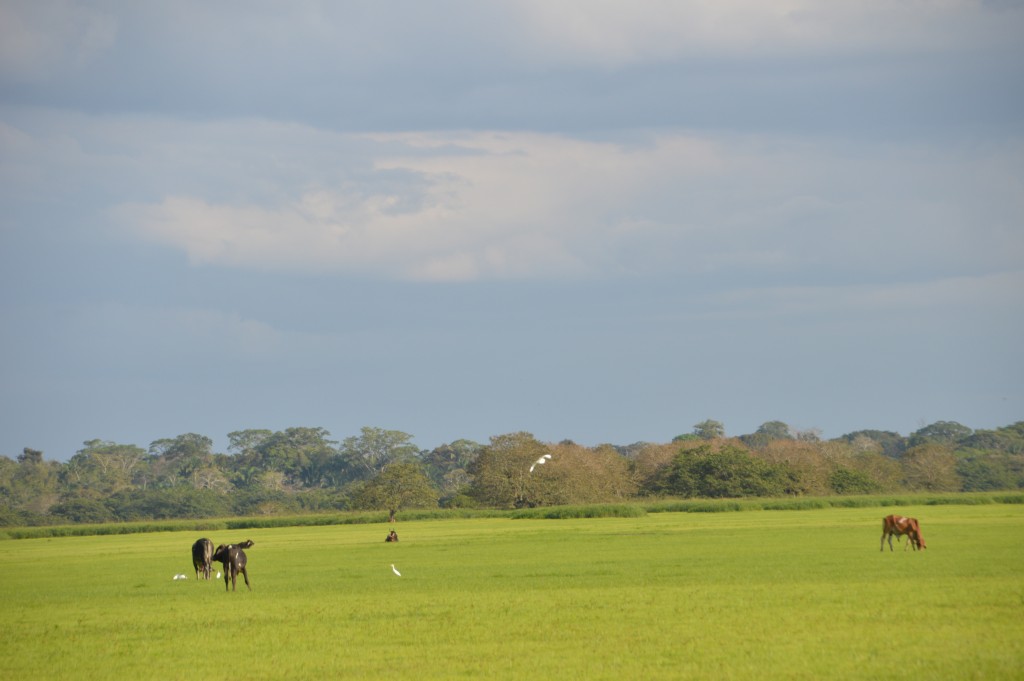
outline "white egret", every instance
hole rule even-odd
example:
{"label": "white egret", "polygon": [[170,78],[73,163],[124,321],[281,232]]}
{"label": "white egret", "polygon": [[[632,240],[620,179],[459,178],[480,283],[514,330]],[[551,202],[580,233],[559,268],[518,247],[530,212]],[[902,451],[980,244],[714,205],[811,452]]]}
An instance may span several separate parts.
{"label": "white egret", "polygon": [[529,472],[532,473],[537,465],[542,465],[552,458],[552,454],[546,454],[542,456],[530,467]]}
{"label": "white egret", "polygon": [[401,576],[401,574],[396,568],[394,564],[391,564],[391,568],[395,575],[400,576]]}

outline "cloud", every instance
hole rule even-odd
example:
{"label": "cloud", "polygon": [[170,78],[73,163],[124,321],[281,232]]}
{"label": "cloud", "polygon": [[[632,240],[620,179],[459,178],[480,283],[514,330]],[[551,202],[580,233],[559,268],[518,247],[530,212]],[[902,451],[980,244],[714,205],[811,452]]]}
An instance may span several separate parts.
{"label": "cloud", "polygon": [[85,67],[98,55],[113,47],[118,34],[118,22],[112,14],[91,6],[69,0],[41,3],[23,0],[5,0],[0,6],[0,77],[17,82],[40,80],[69,71],[79,71]]}
{"label": "cloud", "polygon": [[[935,2],[894,2],[890,0],[730,0],[669,2],[665,0],[500,0],[486,4],[467,0],[443,0],[426,7],[416,2],[368,3],[300,1],[285,4],[181,1],[110,8],[68,0],[44,5],[22,0],[0,4],[0,74],[14,82],[47,81],[56,75],[73,76],[99,56],[108,57],[91,85],[107,88],[112,78],[159,98],[160,92],[216,95],[209,88],[234,93],[251,102],[269,82],[304,101],[311,87],[319,97],[326,83],[346,83],[349,88],[407,81],[406,73],[431,83],[426,93],[458,77],[481,86],[528,72],[590,67],[608,69],[681,60],[843,55],[877,53],[933,53],[968,50],[1013,48],[1024,26],[1024,13],[1019,3],[946,0]],[[73,78],[53,83],[73,87]],[[149,82],[159,77],[159,89]]]}
{"label": "cloud", "polygon": [[699,56],[776,56],[862,52],[877,50],[904,52],[961,49],[973,43],[981,32],[1005,46],[1014,44],[1015,32],[1008,23],[1020,28],[1024,17],[1020,6],[994,11],[972,0],[947,0],[943,2],[893,2],[889,0],[794,0],[768,3],[757,0],[726,0],[679,2],[648,0],[621,2],[617,0],[570,0],[554,3],[543,0],[524,0],[510,4],[524,17],[525,32],[535,37],[526,43],[549,59],[559,58],[610,66]]}
{"label": "cloud", "polygon": [[1013,270],[1024,254],[1022,146],[1018,140],[937,145],[767,134],[753,135],[680,129],[622,130],[599,138],[525,131],[432,131],[362,134],[256,119],[189,121],[143,116],[88,116],[36,110],[5,116],[0,125],[0,176],[13,230],[16,214],[36,216],[37,229],[95,239],[140,239],[184,253],[196,266],[421,281],[536,280],[664,276],[801,281],[909,280]]}
{"label": "cloud", "polygon": [[[1020,157],[1014,149],[944,150],[881,144],[868,148],[830,141],[663,131],[611,142],[537,133],[494,132],[428,132],[364,135],[341,145],[363,154],[353,167],[312,167],[292,176],[287,170],[269,194],[254,190],[272,184],[261,172],[238,201],[178,192],[154,202],[124,202],[114,211],[124,225],[144,238],[179,249],[198,265],[306,272],[330,272],[415,281],[454,281],[716,274],[800,277],[941,276],[1013,269],[1024,251],[1019,195]],[[287,136],[270,136],[285,148]]]}
{"label": "cloud", "polygon": [[361,272],[405,279],[454,281],[493,278],[588,276],[609,259],[603,239],[629,239],[627,208],[628,200],[660,174],[705,173],[717,163],[711,146],[697,140],[671,139],[652,147],[635,148],[545,135],[517,133],[412,134],[371,136],[381,146],[370,181],[309,188],[277,205],[215,203],[189,196],[171,196],[155,204],[120,205],[116,214],[149,238],[184,250],[193,262],[256,268]]}

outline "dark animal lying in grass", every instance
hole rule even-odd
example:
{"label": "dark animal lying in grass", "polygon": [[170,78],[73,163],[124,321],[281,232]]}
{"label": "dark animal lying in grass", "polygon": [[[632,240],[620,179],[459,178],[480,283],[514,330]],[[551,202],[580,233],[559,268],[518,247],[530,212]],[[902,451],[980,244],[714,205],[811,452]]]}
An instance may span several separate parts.
{"label": "dark animal lying in grass", "polygon": [[239,544],[219,545],[213,555],[213,559],[222,563],[226,590],[230,581],[231,591],[235,591],[237,574],[241,573],[247,587],[251,590],[246,568],[247,557],[243,549],[251,547],[254,543],[251,539]]}
{"label": "dark animal lying in grass", "polygon": [[211,575],[212,560],[214,551],[214,547],[212,541],[207,538],[201,538],[194,543],[192,547],[192,557],[197,579],[198,581],[201,572],[204,580],[209,580]]}

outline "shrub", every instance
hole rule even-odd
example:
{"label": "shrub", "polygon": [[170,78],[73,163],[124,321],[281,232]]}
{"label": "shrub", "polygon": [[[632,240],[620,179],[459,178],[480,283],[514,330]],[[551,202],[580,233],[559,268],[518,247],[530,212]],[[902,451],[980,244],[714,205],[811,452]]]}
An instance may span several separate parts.
{"label": "shrub", "polygon": [[867,494],[879,491],[879,485],[875,482],[864,472],[842,468],[838,468],[829,475],[828,482],[830,489],[838,494]]}
{"label": "shrub", "polygon": [[641,506],[633,504],[597,504],[595,505],[571,506],[559,506],[524,509],[513,512],[511,516],[514,519],[561,519],[615,517],[641,517],[647,514]]}

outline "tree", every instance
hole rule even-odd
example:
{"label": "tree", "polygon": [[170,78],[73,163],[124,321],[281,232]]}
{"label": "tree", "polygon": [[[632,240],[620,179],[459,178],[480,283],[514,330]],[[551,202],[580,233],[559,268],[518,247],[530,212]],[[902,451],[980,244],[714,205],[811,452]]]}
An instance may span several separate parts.
{"label": "tree", "polygon": [[10,472],[7,503],[12,508],[35,514],[45,514],[58,499],[58,476],[56,462],[44,462],[42,452],[29,448],[23,448],[23,454],[18,457],[18,462]]}
{"label": "tree", "polygon": [[68,522],[83,523],[101,523],[116,520],[116,515],[102,499],[78,498],[55,504],[50,510],[50,515]]}
{"label": "tree", "polygon": [[198,518],[223,517],[229,513],[227,496],[212,490],[199,490],[186,485],[125,492],[117,495],[111,503],[120,520],[153,519]]}
{"label": "tree", "polygon": [[865,474],[877,487],[879,492],[895,491],[900,489],[903,476],[902,467],[898,461],[879,452],[870,451],[866,452],[860,451],[855,451],[854,455],[843,463],[844,465],[859,473]]}
{"label": "tree", "polygon": [[637,453],[633,462],[633,470],[641,490],[646,493],[658,494],[664,491],[659,488],[659,482],[665,469],[671,464],[674,458],[680,452],[679,442],[689,442],[689,440],[673,440],[672,444],[647,444]]}
{"label": "tree", "polygon": [[291,427],[264,437],[259,436],[250,456],[262,472],[273,471],[282,473],[288,486],[309,488],[338,483],[340,479],[338,453],[334,447],[337,443],[329,439],[330,432],[320,427]]}
{"label": "tree", "polygon": [[77,496],[104,497],[135,486],[136,476],[149,465],[146,451],[138,446],[93,439],[85,442],[83,447],[70,459],[61,472],[61,477],[68,492]]}
{"label": "tree", "polygon": [[1009,454],[1024,454],[1024,436],[1014,425],[993,430],[975,430],[973,434],[960,441],[958,450],[970,450],[977,453],[982,451],[995,452],[1001,452]]}
{"label": "tree", "polygon": [[909,448],[929,443],[955,446],[967,438],[973,433],[972,429],[953,421],[939,421],[922,428],[911,435],[908,441]]}
{"label": "tree", "polygon": [[721,422],[713,420],[706,420],[694,425],[694,434],[703,440],[711,440],[725,437],[725,430],[724,426]]}
{"label": "tree", "polygon": [[821,442],[821,430],[818,428],[813,428],[801,429],[792,429],[792,434],[795,439],[807,442]]}
{"label": "tree", "polygon": [[767,447],[772,441],[793,439],[791,428],[785,423],[777,420],[763,423],[754,433],[746,435],[740,436],[740,440],[748,447],[759,449]]}
{"label": "tree", "polygon": [[902,460],[905,484],[912,489],[935,491],[957,491],[961,489],[961,481],[956,471],[957,460],[948,446],[933,443],[919,445],[908,450]]}
{"label": "tree", "polygon": [[483,446],[467,439],[461,439],[448,444],[444,444],[422,455],[422,461],[427,472],[432,481],[445,493],[455,492],[466,484],[470,479],[467,469],[479,454]]}
{"label": "tree", "polygon": [[174,486],[178,484],[190,482],[194,473],[198,470],[211,465],[212,457],[211,452],[213,443],[209,437],[192,433],[186,433],[173,438],[160,439],[151,443],[149,450],[154,459],[153,465],[158,479],[166,486]]}
{"label": "tree", "polygon": [[497,436],[491,436],[489,445],[485,446],[468,470],[474,477],[470,494],[482,504],[497,507],[519,507],[537,505],[528,495],[530,465],[543,455],[550,453],[548,447],[536,440],[532,434],[525,431]]}
{"label": "tree", "polygon": [[691,441],[696,441],[701,439],[701,437],[695,433],[690,433],[680,434],[673,437],[672,442],[677,443]]}
{"label": "tree", "polygon": [[18,459],[19,464],[28,465],[39,465],[43,463],[43,451],[37,450],[31,448],[25,447],[22,454],[18,456],[17,461]]}
{"label": "tree", "polygon": [[773,440],[782,439],[793,439],[791,427],[782,421],[776,420],[763,423],[756,431],[756,434],[761,434]]}
{"label": "tree", "polygon": [[542,466],[536,467],[533,473],[527,475],[524,496],[533,506],[613,502],[633,496],[637,490],[637,485],[630,471],[630,463],[612,447],[606,446],[591,449],[572,443],[562,443],[549,448],[551,458]]}
{"label": "tree", "polygon": [[831,490],[837,494],[867,494],[879,491],[879,485],[872,480],[866,473],[846,468],[838,468],[830,474],[828,482]]}
{"label": "tree", "polygon": [[403,432],[370,427],[362,427],[360,436],[345,438],[339,451],[354,472],[354,477],[363,479],[375,476],[382,472],[391,464],[403,461],[411,461],[419,452],[411,443],[412,436]]}
{"label": "tree", "polygon": [[437,491],[432,485],[419,464],[415,462],[399,462],[391,465],[365,484],[357,495],[353,503],[358,507],[389,510],[389,522],[394,523],[397,512],[409,508],[436,507],[438,498]]}
{"label": "tree", "polygon": [[840,438],[850,443],[859,442],[858,449],[865,450],[865,440],[876,443],[885,455],[892,458],[899,458],[906,449],[906,439],[897,433],[890,431],[868,430],[859,430],[844,435]]}
{"label": "tree", "polygon": [[257,478],[263,469],[259,446],[273,435],[273,431],[266,429],[247,429],[249,430],[234,431],[228,434],[229,443],[228,450],[232,455],[216,463],[225,472],[236,489],[246,489],[257,484]]}
{"label": "tree", "polygon": [[686,497],[709,497],[778,496],[795,492],[796,475],[784,465],[774,464],[756,459],[743,449],[728,445],[716,450],[707,444],[696,449],[680,452],[665,472],[662,488],[669,494]]}
{"label": "tree", "polygon": [[[829,476],[835,466],[822,443],[801,441],[790,438],[780,438],[771,440],[763,449],[756,450],[753,456],[769,463],[785,467],[797,475],[799,493],[822,495],[830,493]],[[842,448],[848,447],[843,443]]]}
{"label": "tree", "polygon": [[256,451],[260,444],[273,435],[273,431],[266,429],[247,429],[249,430],[234,431],[228,434],[229,443],[228,450],[241,455],[250,454]]}
{"label": "tree", "polygon": [[1024,457],[997,453],[957,458],[956,471],[962,481],[962,491],[989,491],[1005,489],[1019,489],[1024,488]]}

